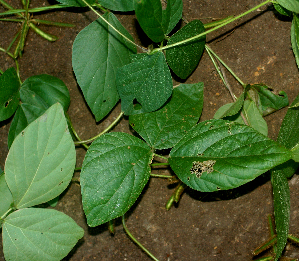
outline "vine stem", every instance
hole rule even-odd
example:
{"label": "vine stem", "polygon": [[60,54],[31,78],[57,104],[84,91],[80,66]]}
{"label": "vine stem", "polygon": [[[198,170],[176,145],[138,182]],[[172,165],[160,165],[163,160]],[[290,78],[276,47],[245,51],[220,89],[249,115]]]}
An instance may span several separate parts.
{"label": "vine stem", "polygon": [[166,160],[168,161],[168,158],[164,156],[154,153],[153,154],[153,155]]}
{"label": "vine stem", "polygon": [[94,137],[87,140],[83,140],[82,142],[82,140],[75,142],[75,145],[85,144],[86,143],[90,143],[100,136],[106,133],[113,128],[116,124],[122,117],[124,114],[124,112],[121,112],[117,118],[103,131]]}
{"label": "vine stem", "polygon": [[164,178],[172,179],[173,177],[174,176],[166,175],[154,174],[150,174],[151,177]]}
{"label": "vine stem", "polygon": [[132,241],[138,245],[142,250],[154,260],[157,261],[159,261],[156,257],[151,254],[139,241],[131,234],[127,228],[126,224],[125,223],[125,217],[123,214],[122,219],[122,223],[125,231]]}
{"label": "vine stem", "polygon": [[17,74],[20,84],[22,84],[22,82],[20,76],[19,68],[19,64],[17,60],[12,53],[11,53],[4,49],[0,47],[0,51],[1,51],[5,53],[14,60],[14,61],[16,65],[16,70]]}
{"label": "vine stem", "polygon": [[131,43],[142,50],[143,52],[147,52],[148,51],[147,49],[140,46],[133,41],[131,40],[123,34],[117,29],[112,25],[99,13],[88,3],[87,2],[86,0],[82,0],[83,4],[84,3],[96,14],[107,24],[116,32],[129,42]]}
{"label": "vine stem", "polygon": [[[235,21],[244,16],[254,11],[262,6],[272,2],[272,0],[266,0],[260,4],[241,14],[217,26],[216,26],[209,30],[190,38],[188,38],[182,41],[174,43],[175,44],[168,45],[158,48],[154,49],[151,53],[152,54],[156,52],[171,48],[176,46],[184,44],[197,39],[210,33],[230,23]],[[84,1],[86,0],[81,0]]]}

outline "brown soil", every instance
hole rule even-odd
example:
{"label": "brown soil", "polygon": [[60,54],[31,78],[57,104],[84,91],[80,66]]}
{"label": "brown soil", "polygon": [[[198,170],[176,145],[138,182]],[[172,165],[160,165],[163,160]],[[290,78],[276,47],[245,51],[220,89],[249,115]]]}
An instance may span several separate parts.
{"label": "brown soil", "polygon": [[[171,195],[174,188],[167,180],[152,178],[140,197],[127,215],[127,225],[132,234],[161,261],[179,260],[184,261],[196,260],[211,261],[252,260],[252,250],[269,238],[267,215],[273,213],[271,184],[269,180],[269,174],[265,174],[254,181],[235,190],[213,193],[200,193],[187,188],[179,204],[166,211],[165,204]],[[246,83],[264,83],[276,90],[285,90],[291,103],[299,92],[298,71],[291,48],[290,37],[291,22],[275,15],[271,8],[263,7],[235,23],[207,37],[211,47],[235,72]],[[31,31],[28,36],[23,56],[20,60],[20,71],[22,80],[34,75],[43,74],[50,74],[63,80],[69,89],[71,98],[69,114],[78,133],[83,140],[94,136],[109,125],[120,112],[120,103],[102,122],[96,123],[85,102],[73,74],[71,62],[72,44],[78,32],[97,17],[86,8],[85,12],[75,9],[49,12],[36,16],[41,19],[72,23],[76,25],[74,29],[40,26],[44,30],[59,37],[56,42],[50,43]],[[86,231],[84,237],[64,260],[77,261],[88,260],[152,260],[129,239],[123,230],[120,220],[116,220],[116,231],[114,236],[109,235],[106,224],[95,228],[88,228],[81,204],[80,186],[74,182],[63,195],[56,208],[70,216]],[[232,102],[228,92],[220,80],[206,52],[196,70],[187,80],[187,84],[203,81],[205,85],[205,101],[201,121],[212,118],[216,110],[225,103]],[[238,14],[253,7],[262,1],[256,0],[238,0],[234,1],[208,0],[184,0],[184,16],[186,20],[200,19],[205,23],[216,19]],[[289,182],[291,193],[291,216],[290,233],[299,236],[298,220],[299,216],[299,179],[296,174]],[[19,28],[17,24],[0,22],[0,46],[6,48]],[[0,124],[0,166],[3,170],[7,153],[7,136],[11,119]],[[286,108],[266,117],[269,129],[269,137],[276,139]],[[142,43],[135,27],[136,23],[134,14],[117,13],[118,18],[121,22],[134,37],[137,42]],[[14,65],[11,59],[0,52],[0,69],[5,70]],[[283,256],[299,258],[299,248],[289,244]],[[112,131],[130,132],[128,118],[124,118]],[[227,72],[228,79],[237,95],[241,93],[241,88]],[[76,150],[78,161],[77,166],[81,166],[86,151],[80,148]],[[51,4],[55,1],[35,0],[31,5],[36,7]],[[10,0],[9,3],[15,7],[20,7],[19,0]],[[167,169],[161,170],[155,169],[153,173],[169,173]],[[4,260],[1,241],[0,246],[0,260]]]}

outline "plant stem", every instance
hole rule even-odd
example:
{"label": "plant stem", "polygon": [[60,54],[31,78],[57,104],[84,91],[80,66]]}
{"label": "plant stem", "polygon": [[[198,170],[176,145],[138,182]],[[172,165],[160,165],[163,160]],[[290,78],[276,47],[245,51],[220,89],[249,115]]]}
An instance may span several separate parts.
{"label": "plant stem", "polygon": [[164,156],[154,153],[153,154],[154,156],[164,159],[168,161],[168,158]]}
{"label": "plant stem", "polygon": [[24,19],[19,19],[15,18],[17,19],[4,18],[0,18],[0,21],[9,22],[22,22],[23,20]]}
{"label": "plant stem", "polygon": [[0,74],[3,74],[4,73],[0,68]]}
{"label": "plant stem", "polygon": [[31,22],[34,23],[39,24],[43,24],[55,26],[64,27],[73,27],[76,25],[67,23],[54,22],[45,20],[35,19],[31,19]]}
{"label": "plant stem", "polygon": [[156,257],[151,254],[139,241],[131,234],[127,228],[125,222],[125,218],[123,214],[122,219],[122,223],[125,231],[132,241],[138,245],[142,250],[154,260],[157,261],[159,261]]}
{"label": "plant stem", "polygon": [[9,213],[15,210],[13,207],[9,208],[0,218],[0,220],[4,220],[8,215]]}
{"label": "plant stem", "polygon": [[71,6],[60,4],[56,4],[58,5],[53,5],[44,7],[40,7],[34,8],[28,10],[29,13],[34,13],[38,12],[49,11],[55,9],[61,9],[70,7]]}
{"label": "plant stem", "polygon": [[290,234],[288,235],[288,239],[296,243],[297,244],[299,244],[299,238],[296,237]]}
{"label": "plant stem", "polygon": [[150,175],[151,177],[164,178],[172,179],[173,177],[174,176],[167,175],[153,174],[151,173]]}
{"label": "plant stem", "polygon": [[117,29],[112,25],[101,15],[88,3],[84,0],[81,1],[83,2],[96,14],[109,26],[116,32],[129,42],[131,43],[142,50],[143,52],[147,52],[147,49],[140,46],[134,42],[124,35]]}
{"label": "plant stem", "polygon": [[[173,47],[187,43],[197,39],[210,33],[214,31],[219,29],[219,28],[223,27],[228,24],[235,21],[244,16],[254,11],[262,6],[267,4],[271,2],[273,0],[267,0],[262,3],[241,14],[219,25],[214,27],[211,29],[195,36],[173,44],[158,48],[154,49],[151,53],[152,54],[156,52],[171,48],[173,48]],[[85,0],[81,0],[83,1]]]}
{"label": "plant stem", "polygon": [[207,29],[212,28],[214,27],[222,24],[229,21],[229,20],[233,19],[233,16],[230,16],[226,17],[226,18],[215,21],[208,23],[204,24],[204,28]]}
{"label": "plant stem", "polygon": [[124,114],[124,112],[121,112],[117,118],[103,131],[94,137],[87,140],[81,141],[83,140],[81,140],[77,142],[75,142],[75,145],[83,144],[88,143],[90,143],[94,141],[95,139],[111,130],[118,122],[122,117]]}
{"label": "plant stem", "polygon": [[16,65],[16,70],[17,74],[20,84],[22,84],[21,77],[20,79],[19,65],[17,60],[12,53],[11,53],[4,49],[0,47],[0,51],[4,52],[5,53],[14,60],[14,61]]}
{"label": "plant stem", "polygon": [[167,163],[155,163],[149,165],[151,166],[168,166],[169,165],[168,161]]}
{"label": "plant stem", "polygon": [[57,40],[57,37],[44,32],[45,31],[43,31],[36,26],[31,22],[30,21],[29,25],[32,30],[39,35],[49,41],[53,41],[52,42]]}

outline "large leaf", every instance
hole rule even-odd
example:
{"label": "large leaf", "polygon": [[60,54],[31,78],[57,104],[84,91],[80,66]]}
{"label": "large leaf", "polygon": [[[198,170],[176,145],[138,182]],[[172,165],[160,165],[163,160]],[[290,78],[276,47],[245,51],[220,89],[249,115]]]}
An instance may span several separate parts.
{"label": "large leaf", "polygon": [[5,178],[4,171],[3,173],[0,169],[1,174],[0,175],[0,199],[1,197],[0,206],[0,217],[9,210],[10,207],[13,202],[13,199],[10,191],[5,180]]}
{"label": "large leaf", "polygon": [[168,34],[173,30],[176,25],[180,20],[182,17],[183,5],[183,1],[181,0],[168,0],[167,3],[167,8],[169,4],[170,6],[170,18],[168,27],[166,31],[166,34]]}
{"label": "large leaf", "polygon": [[[175,74],[182,79],[186,79],[196,68],[202,55],[204,50],[206,37],[202,35],[202,37],[178,46],[172,47],[166,50],[166,59],[168,64]],[[200,34],[205,31],[203,23],[199,20],[193,20],[173,35],[168,41],[167,45],[175,44],[176,43]]]}
{"label": "large leaf", "polygon": [[16,211],[8,216],[5,220],[3,226],[3,247],[4,255],[6,260],[21,261],[58,261],[62,259],[67,255],[77,242],[84,234],[84,230],[77,225],[70,217],[58,211],[49,209],[41,209],[29,208]]}
{"label": "large leaf", "polygon": [[124,12],[129,11],[133,11],[134,9],[134,0],[98,0],[99,4],[100,4],[106,8],[107,8],[114,11],[120,11]]}
{"label": "large leaf", "polygon": [[32,122],[44,113],[49,107],[58,102],[62,105],[66,112],[68,108],[70,103],[70,96],[67,88],[65,84],[59,79],[55,77],[48,75],[38,75],[29,78],[24,81],[20,90],[20,96],[22,103],[17,110],[10,127],[8,138],[8,146],[10,147],[12,143],[15,138],[28,124]]}
{"label": "large leaf", "polygon": [[[81,7],[86,6],[83,1],[79,0],[56,0],[59,2],[63,4],[65,4],[71,6]],[[84,0],[87,2],[92,5],[93,4],[95,3],[95,0]]]}
{"label": "large leaf", "polygon": [[92,227],[99,225],[125,214],[137,199],[147,182],[150,176],[150,169],[149,165],[153,156],[151,149],[143,142],[139,139],[126,133],[117,133],[113,132],[101,136],[92,143],[86,154],[83,164],[80,178],[83,207],[87,220],[88,225]]}
{"label": "large leaf", "polygon": [[299,13],[299,0],[277,0],[278,5],[279,4],[288,10],[296,13]]}
{"label": "large leaf", "polygon": [[19,105],[19,93],[20,83],[16,72],[14,68],[8,68],[3,74],[0,78],[0,121],[6,120],[7,119],[13,115]]}
{"label": "large leaf", "polygon": [[185,134],[190,129],[198,122],[203,106],[203,83],[198,83],[196,84],[182,84],[173,90],[173,93],[170,102],[168,103],[159,110],[155,112],[133,115],[129,116],[130,124],[133,128],[150,146],[156,149],[165,149],[173,147]]}
{"label": "large leaf", "polygon": [[[113,108],[119,99],[115,81],[117,68],[125,65],[130,62],[129,54],[136,53],[136,47],[130,43],[117,33],[113,29],[100,19],[98,19],[82,30],[77,36],[74,42],[73,47],[72,64],[79,85],[84,95],[85,99],[96,119],[96,121],[99,121],[105,117]],[[106,13],[102,16],[124,35],[133,40],[132,36],[127,31],[120,23],[113,13]]]}
{"label": "large leaf", "polygon": [[299,67],[299,20],[298,16],[294,14],[293,17],[291,29],[291,41],[292,47],[294,54],[298,69]]}
{"label": "large leaf", "polygon": [[165,34],[166,32],[164,31],[165,27],[168,28],[169,20],[170,17],[168,15],[168,23],[165,21],[163,21],[163,16],[161,2],[160,0],[134,0],[135,8],[135,13],[138,21],[141,27],[148,37],[154,42],[160,42],[164,40]]}
{"label": "large leaf", "polygon": [[292,12],[283,7],[279,4],[275,3],[273,3],[273,5],[276,11],[280,14],[286,16],[292,17]]}
{"label": "large leaf", "polygon": [[[122,104],[122,111],[124,111],[126,115],[149,112],[159,109],[167,100],[171,95],[173,87],[171,75],[162,52],[158,52],[152,55],[142,54],[134,55],[131,63],[119,69],[117,75],[117,85]],[[138,110],[134,109],[133,103],[135,98],[140,105],[141,103],[142,108]]]}
{"label": "large leaf", "polygon": [[274,141],[259,133],[250,127],[232,122],[221,120],[210,120],[201,123],[190,130],[182,140],[177,143],[171,152],[169,162],[171,167],[177,176],[187,185],[196,190],[210,192],[220,189],[229,189],[237,187],[252,180],[261,174],[280,164],[285,162],[292,157],[291,152]]}
{"label": "large leaf", "polygon": [[62,106],[58,103],[51,107],[40,117],[33,122],[17,136],[11,147],[6,160],[5,169],[5,177],[8,185],[13,196],[15,207],[19,209],[32,206],[46,202],[54,198],[63,192],[71,180],[75,165],[76,157],[74,144],[70,135]]}

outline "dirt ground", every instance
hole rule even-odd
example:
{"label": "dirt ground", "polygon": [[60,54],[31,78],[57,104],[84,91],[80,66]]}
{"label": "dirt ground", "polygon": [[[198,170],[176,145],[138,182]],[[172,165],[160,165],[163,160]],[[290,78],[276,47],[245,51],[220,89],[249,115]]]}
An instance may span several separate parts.
{"label": "dirt ground", "polygon": [[[272,198],[272,189],[268,173],[250,183],[233,190],[214,193],[201,193],[187,188],[179,204],[166,211],[165,204],[175,188],[167,180],[152,178],[136,203],[126,215],[128,227],[132,234],[161,261],[189,261],[193,260],[212,261],[235,261],[252,260],[252,251],[269,237],[267,216],[273,213]],[[207,37],[210,46],[236,73],[245,83],[265,83],[277,91],[285,90],[291,103],[299,92],[299,75],[291,48],[290,37],[291,22],[276,15],[271,8],[263,7],[244,18]],[[102,122],[96,123],[85,102],[75,79],[71,64],[72,44],[78,32],[94,20],[96,16],[88,10],[71,9],[44,13],[35,17],[54,21],[74,23],[76,27],[71,29],[45,26],[39,26],[44,30],[59,37],[55,43],[50,43],[31,31],[28,36],[23,56],[20,60],[20,72],[22,80],[34,75],[49,74],[57,77],[64,81],[70,91],[71,101],[69,113],[75,128],[83,140],[94,136],[109,125],[120,112],[120,103]],[[88,228],[81,204],[80,186],[73,182],[63,195],[56,208],[70,216],[86,231],[84,237],[64,260],[72,261],[93,260],[111,261],[130,260],[152,260],[129,239],[123,230],[120,220],[116,220],[116,233],[112,237],[104,224],[95,228]],[[207,54],[205,52],[198,67],[185,83],[204,82],[204,107],[201,121],[212,118],[216,110],[225,103],[232,102],[228,92],[220,80]],[[259,4],[261,0],[237,0],[233,1],[215,0],[183,0],[184,4],[183,15],[186,20],[200,19],[205,23],[232,15],[237,15]],[[289,182],[291,194],[291,216],[290,233],[299,236],[299,176],[295,175]],[[134,14],[116,13],[120,21],[140,44],[146,44],[136,27],[136,20]],[[0,22],[0,46],[6,48],[19,28],[17,24]],[[7,153],[7,136],[11,120],[0,123],[0,166],[3,170]],[[276,139],[286,108],[266,117],[270,137]],[[299,248],[288,243],[284,256],[295,258],[299,258]],[[0,67],[3,71],[14,65],[11,59],[0,52]],[[112,131],[130,132],[128,118],[124,118]],[[77,166],[81,166],[86,151],[78,147],[77,152]],[[237,95],[241,93],[241,88],[227,72],[228,79]],[[38,0],[32,2],[32,7],[54,4],[54,1]],[[7,1],[15,7],[20,7],[20,0]],[[154,169],[153,173],[170,173],[167,169]],[[1,239],[0,248],[0,260],[4,260]],[[5,10],[1,7],[0,12]]]}

